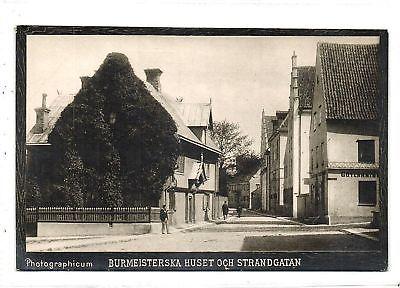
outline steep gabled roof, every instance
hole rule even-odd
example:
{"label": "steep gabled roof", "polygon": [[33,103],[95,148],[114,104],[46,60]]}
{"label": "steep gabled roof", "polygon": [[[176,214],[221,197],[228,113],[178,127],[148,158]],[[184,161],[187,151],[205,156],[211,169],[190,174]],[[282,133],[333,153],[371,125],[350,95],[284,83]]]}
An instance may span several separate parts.
{"label": "steep gabled roof", "polygon": [[211,103],[187,103],[179,102],[175,101],[175,106],[182,118],[186,125],[190,127],[194,126],[201,127],[207,127],[212,124]]}
{"label": "steep gabled roof", "polygon": [[270,136],[269,134],[268,141],[269,141],[275,137],[275,136],[281,132],[287,132],[288,128],[288,111],[276,111],[276,117],[271,120],[273,125],[273,130],[271,134]]}
{"label": "steep gabled roof", "polygon": [[26,144],[48,144],[48,137],[50,133],[53,129],[57,121],[65,107],[67,106],[73,101],[75,94],[65,94],[59,93],[58,95],[52,103],[49,108],[50,111],[49,114],[48,126],[43,133],[37,134],[39,133],[34,133],[34,127],[29,131],[26,140]]}
{"label": "steep gabled roof", "polygon": [[278,130],[283,132],[288,130],[288,122],[289,114],[287,114],[285,118],[279,126]]}
{"label": "steep gabled roof", "polygon": [[311,109],[312,107],[312,100],[314,91],[315,73],[315,67],[313,66],[301,66],[299,67],[298,68],[298,87],[299,101],[299,105],[300,109]]}
{"label": "steep gabled roof", "polygon": [[172,97],[163,94],[158,91],[149,83],[145,82],[147,88],[150,92],[153,97],[158,101],[171,116],[175,122],[177,128],[177,132],[180,137],[192,143],[202,147],[210,150],[216,153],[220,154],[221,152],[210,138],[207,139],[207,144],[203,144],[195,135],[186,125],[183,120],[176,108],[175,105],[176,102],[172,100],[171,101]]}
{"label": "steep gabled roof", "polygon": [[205,144],[210,147],[216,150],[220,151],[219,147],[217,146],[213,140],[210,135],[210,133],[206,133],[206,142]]}
{"label": "steep gabled roof", "polygon": [[[183,121],[185,125],[191,128],[194,127],[202,127],[206,128],[210,127],[212,130],[212,109],[211,102],[207,103],[184,103],[176,98],[172,97],[168,94],[162,93],[163,98],[168,102],[171,107],[179,114],[179,116]],[[216,150],[220,151],[218,147],[211,138],[210,133],[206,133],[205,144],[210,147]]]}
{"label": "steep gabled roof", "polygon": [[317,51],[321,66],[321,76],[322,88],[326,106],[327,119],[354,120],[374,120],[378,118],[378,107],[377,102],[379,96],[377,87],[378,81],[378,59],[377,55],[378,49],[378,45],[343,44],[319,43]]}

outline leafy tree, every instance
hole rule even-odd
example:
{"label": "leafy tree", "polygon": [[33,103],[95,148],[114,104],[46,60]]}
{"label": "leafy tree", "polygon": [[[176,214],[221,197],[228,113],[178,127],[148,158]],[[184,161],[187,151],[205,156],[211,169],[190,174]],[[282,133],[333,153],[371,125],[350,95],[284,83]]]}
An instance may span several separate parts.
{"label": "leafy tree", "polygon": [[252,145],[252,141],[247,135],[243,135],[241,131],[238,123],[232,123],[224,120],[222,121],[215,121],[213,124],[213,129],[211,132],[211,136],[222,153],[220,161],[220,169],[219,190],[221,194],[227,196],[227,185],[230,175],[235,174],[229,171],[235,171],[236,167],[232,166],[230,159],[236,159],[238,156],[251,153],[250,146]]}
{"label": "leafy tree", "polygon": [[41,201],[40,192],[40,188],[38,184],[37,179],[34,175],[30,174],[31,175],[27,175],[25,186],[26,190],[25,202],[26,202],[27,207],[34,207],[39,205]]}
{"label": "leafy tree", "polygon": [[261,158],[252,151],[248,152],[250,153],[247,153],[240,155],[236,158],[236,164],[237,174],[235,174],[239,176],[244,175],[253,175],[260,168],[261,162]]}
{"label": "leafy tree", "polygon": [[253,142],[247,135],[243,135],[241,131],[238,123],[234,123],[225,120],[221,121],[217,121],[213,123],[213,130],[211,133],[211,135],[218,147],[222,152],[221,163],[221,168],[229,165],[229,158],[236,158],[237,156],[245,154],[250,152],[250,147]]}
{"label": "leafy tree", "polygon": [[75,97],[73,102],[65,108],[49,136],[49,141],[54,152],[52,173],[48,176],[54,191],[52,202],[61,202],[71,206],[116,206],[138,204],[154,205],[158,201],[163,184],[172,173],[179,153],[179,144],[176,134],[177,128],[171,116],[151,95],[144,84],[135,74],[126,56],[119,53],[110,53],[93,76],[89,78]]}

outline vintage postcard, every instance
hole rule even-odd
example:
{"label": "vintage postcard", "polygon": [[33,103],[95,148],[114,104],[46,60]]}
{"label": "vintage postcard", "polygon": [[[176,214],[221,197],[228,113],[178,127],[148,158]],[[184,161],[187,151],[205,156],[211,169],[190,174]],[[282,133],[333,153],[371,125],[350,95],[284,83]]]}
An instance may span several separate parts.
{"label": "vintage postcard", "polygon": [[323,30],[147,28],[19,26],[17,32],[17,187],[16,195],[17,221],[17,270],[47,270],[108,271],[113,270],[146,271],[385,271],[387,267],[387,153],[388,149],[387,80],[388,34],[383,30]]}

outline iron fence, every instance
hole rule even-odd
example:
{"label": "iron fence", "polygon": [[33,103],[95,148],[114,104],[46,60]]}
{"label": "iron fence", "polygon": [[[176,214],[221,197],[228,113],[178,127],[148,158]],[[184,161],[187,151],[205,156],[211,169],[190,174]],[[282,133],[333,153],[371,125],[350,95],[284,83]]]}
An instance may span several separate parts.
{"label": "iron fence", "polygon": [[154,216],[152,217],[152,211],[151,207],[120,207],[110,208],[88,207],[82,208],[60,207],[38,207],[34,208],[26,208],[26,223],[47,222],[60,222],[83,223],[149,223]]}

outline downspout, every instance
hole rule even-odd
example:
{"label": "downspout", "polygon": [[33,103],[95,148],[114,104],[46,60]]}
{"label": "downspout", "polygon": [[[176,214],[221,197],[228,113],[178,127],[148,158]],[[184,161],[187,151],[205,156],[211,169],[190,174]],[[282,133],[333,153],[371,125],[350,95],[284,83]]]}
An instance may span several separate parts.
{"label": "downspout", "polygon": [[[298,159],[298,196],[301,200],[303,198],[299,197],[301,196],[301,164],[302,154],[301,135],[301,116],[300,109],[298,109],[298,113],[299,122],[298,120],[299,125],[298,138],[299,154]],[[299,215],[298,214],[299,209],[298,209],[297,210],[297,219]],[[297,205],[297,209],[298,207]]]}

